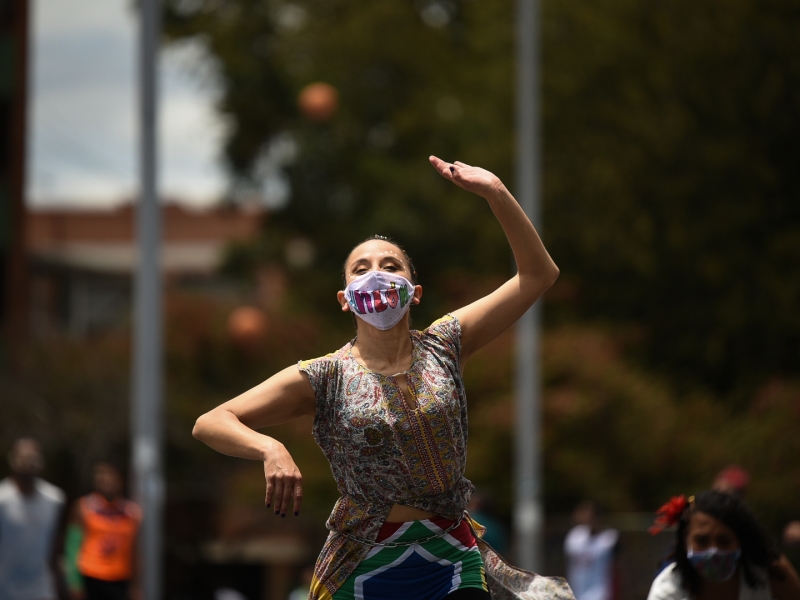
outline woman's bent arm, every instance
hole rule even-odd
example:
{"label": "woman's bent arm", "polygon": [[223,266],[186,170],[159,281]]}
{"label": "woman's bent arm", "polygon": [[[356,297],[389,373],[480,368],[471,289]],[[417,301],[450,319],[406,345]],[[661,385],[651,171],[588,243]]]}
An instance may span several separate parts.
{"label": "woman's bent arm", "polygon": [[490,342],[516,322],[555,281],[559,273],[558,268],[550,257],[533,225],[515,199],[498,178],[488,171],[458,162],[451,164],[431,156],[430,161],[442,176],[464,189],[477,194],[486,199],[505,233],[517,264],[518,273],[492,293],[454,312],[462,326],[461,350],[462,362],[471,354]]}
{"label": "woman's bent arm", "polygon": [[200,416],[197,420],[193,430],[193,436],[221,453],[237,457],[263,461],[267,486],[265,502],[268,507],[274,501],[276,514],[285,515],[293,498],[297,515],[302,499],[302,476],[285,447],[274,438],[258,433],[255,429],[286,422],[307,414],[315,414],[314,392],[306,375],[300,372],[295,365],[278,373],[252,389]]}

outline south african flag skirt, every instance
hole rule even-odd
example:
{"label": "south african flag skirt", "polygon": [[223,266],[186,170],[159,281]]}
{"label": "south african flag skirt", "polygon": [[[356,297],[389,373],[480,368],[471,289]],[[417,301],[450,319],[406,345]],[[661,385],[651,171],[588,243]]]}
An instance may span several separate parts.
{"label": "south african flag skirt", "polygon": [[[333,596],[333,600],[440,600],[448,594],[460,589],[469,588],[487,589],[483,561],[472,530],[466,517],[457,527],[440,537],[405,546],[374,546],[366,557]],[[450,527],[454,521],[438,517],[424,520],[401,523],[384,523],[375,541],[385,543],[407,543],[425,539]]]}

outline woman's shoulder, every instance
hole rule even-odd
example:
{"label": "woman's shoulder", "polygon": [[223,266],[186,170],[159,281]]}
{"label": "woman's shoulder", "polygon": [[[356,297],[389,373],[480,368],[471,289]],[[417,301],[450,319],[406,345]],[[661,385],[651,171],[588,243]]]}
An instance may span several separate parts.
{"label": "woman's shoulder", "polygon": [[453,363],[453,369],[459,362],[461,343],[461,330],[459,321],[455,316],[448,314],[435,321],[423,331],[411,331],[412,336],[418,341],[419,350],[422,350],[422,356],[434,355],[440,360]]}
{"label": "woman's shoulder", "polygon": [[656,577],[652,584],[647,600],[681,600],[688,599],[688,594],[682,585],[680,573],[677,568],[677,564],[673,562],[661,571]]}
{"label": "woman's shoulder", "polygon": [[324,372],[329,374],[340,369],[342,364],[349,355],[350,342],[344,346],[336,351],[319,357],[308,359],[298,361],[297,366],[299,370],[308,374]]}
{"label": "woman's shoulder", "polygon": [[448,313],[437,319],[423,331],[423,333],[434,332],[450,329],[460,329],[460,324],[457,317],[450,313]]}
{"label": "woman's shoulder", "polygon": [[424,330],[416,333],[423,339],[441,343],[448,346],[453,346],[457,349],[460,348],[461,327],[458,318],[449,313],[436,320]]}

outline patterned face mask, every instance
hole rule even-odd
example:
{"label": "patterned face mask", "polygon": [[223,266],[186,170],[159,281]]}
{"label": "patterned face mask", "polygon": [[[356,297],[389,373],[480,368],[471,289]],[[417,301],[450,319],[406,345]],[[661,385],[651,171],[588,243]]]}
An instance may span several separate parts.
{"label": "patterned face mask", "polygon": [[741,549],[737,549],[732,551],[722,551],[715,547],[711,547],[702,551],[695,551],[690,547],[687,553],[687,558],[694,568],[705,580],[713,582],[723,582],[729,580],[735,572],[741,556]]}
{"label": "patterned face mask", "polygon": [[371,325],[381,330],[389,330],[399,322],[410,306],[414,291],[414,285],[402,276],[380,271],[371,271],[356,278],[345,288],[344,293],[351,310],[355,315]]}

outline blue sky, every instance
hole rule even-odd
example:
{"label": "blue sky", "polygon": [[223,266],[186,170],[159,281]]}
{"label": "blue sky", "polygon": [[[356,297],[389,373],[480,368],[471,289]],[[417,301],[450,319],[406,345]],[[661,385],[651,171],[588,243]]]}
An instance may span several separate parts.
{"label": "blue sky", "polygon": [[[31,61],[28,127],[27,203],[34,206],[57,205],[109,206],[131,198],[137,191],[137,54],[138,24],[131,0],[32,0],[30,49]],[[196,43],[167,48],[161,54],[160,151],[160,179],[162,195],[201,205],[215,201],[225,188],[225,175],[218,158],[224,123],[214,112],[215,91],[213,63]]]}

